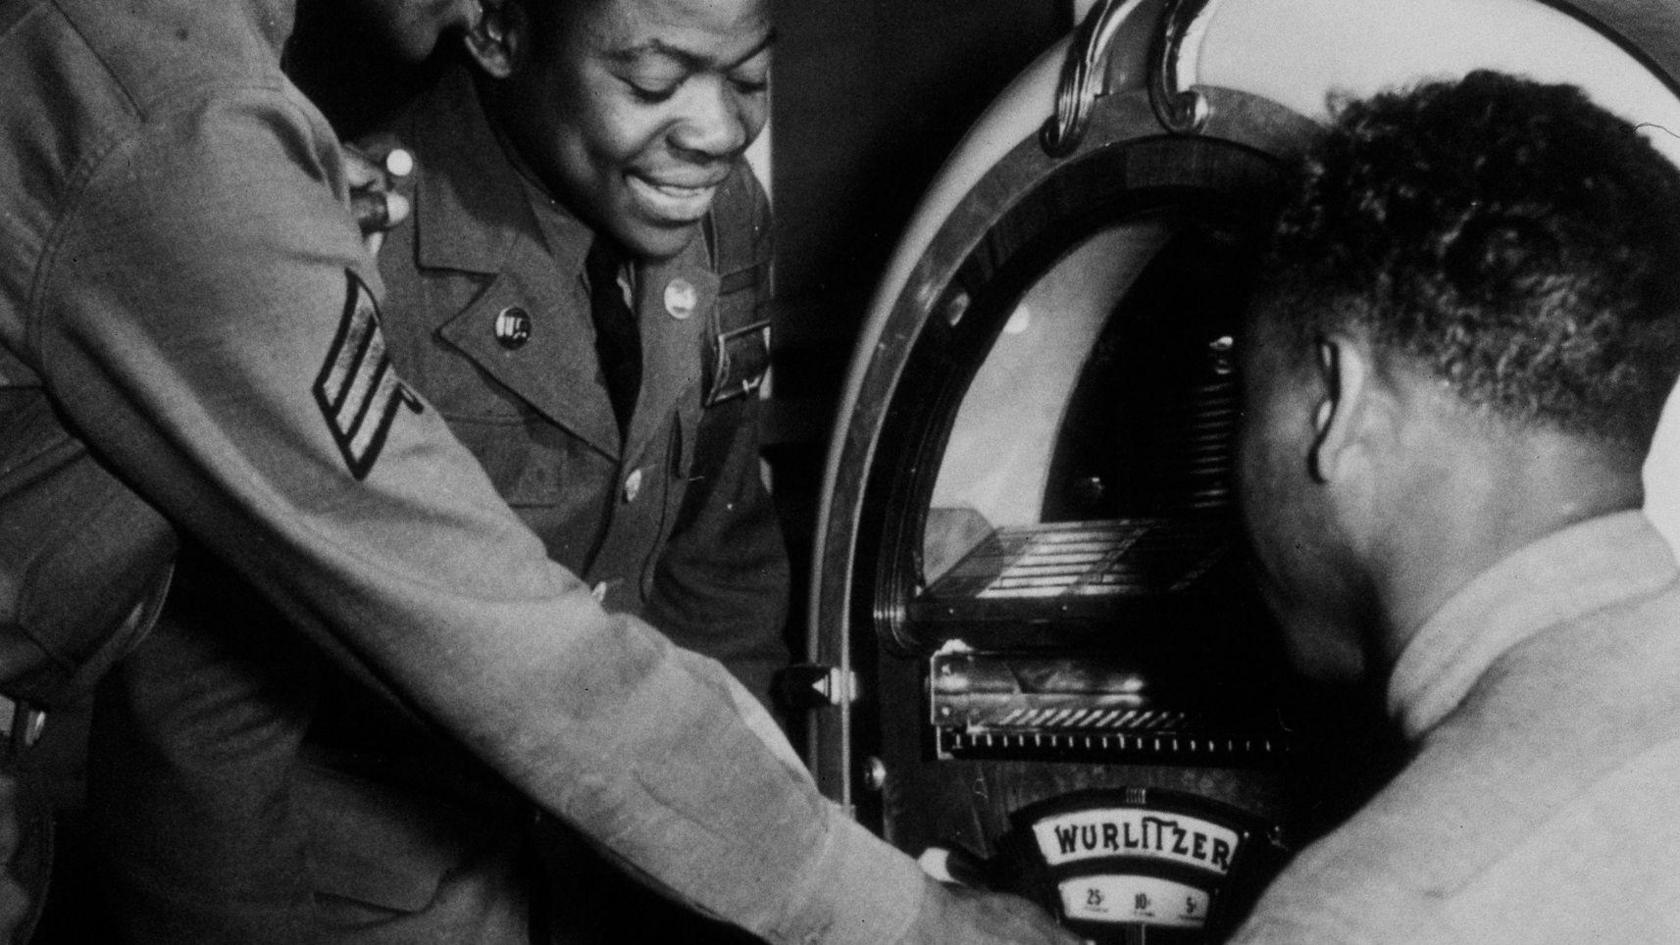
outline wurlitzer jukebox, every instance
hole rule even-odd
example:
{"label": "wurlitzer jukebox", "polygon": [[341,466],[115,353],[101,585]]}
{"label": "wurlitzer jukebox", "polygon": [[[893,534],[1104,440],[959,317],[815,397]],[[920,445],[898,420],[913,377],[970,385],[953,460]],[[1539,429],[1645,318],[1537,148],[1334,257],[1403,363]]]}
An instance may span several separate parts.
{"label": "wurlitzer jukebox", "polygon": [[1208,943],[1239,919],[1293,841],[1289,675],[1246,572],[1231,486],[1239,318],[1259,239],[1280,193],[1286,160],[1319,128],[1331,92],[1359,94],[1484,67],[1586,85],[1600,103],[1630,117],[1673,96],[1656,73],[1595,24],[1555,4],[1524,0],[1112,0],[1018,79],[970,132],[915,215],[876,297],[838,418],[817,538],[808,692],[818,694],[810,728],[813,767],[823,788],[895,844],[958,879],[1026,892],[1096,942]]}

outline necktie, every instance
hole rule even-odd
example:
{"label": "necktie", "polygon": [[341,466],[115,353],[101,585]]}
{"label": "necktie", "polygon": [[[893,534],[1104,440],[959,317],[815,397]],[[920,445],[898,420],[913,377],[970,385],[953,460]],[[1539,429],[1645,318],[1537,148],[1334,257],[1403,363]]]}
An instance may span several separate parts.
{"label": "necktie", "polygon": [[585,273],[591,290],[591,312],[595,328],[598,359],[621,435],[626,435],[637,399],[642,371],[641,346],[636,318],[626,300],[618,279],[625,257],[609,240],[598,238],[593,243],[585,261]]}

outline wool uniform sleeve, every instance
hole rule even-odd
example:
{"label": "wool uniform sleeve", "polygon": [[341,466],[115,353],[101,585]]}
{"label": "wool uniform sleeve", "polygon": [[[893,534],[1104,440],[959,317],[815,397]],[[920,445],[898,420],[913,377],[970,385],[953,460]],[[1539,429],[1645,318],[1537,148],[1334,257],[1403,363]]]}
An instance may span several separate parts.
{"label": "wool uniform sleeve", "polygon": [[575,824],[689,902],[776,941],[889,942],[900,940],[933,890],[910,862],[848,820],[819,795],[763,715],[743,722],[740,688],[717,664],[679,651],[641,622],[604,613],[576,577],[549,561],[433,411],[391,371],[378,327],[378,279],[348,218],[337,147],[321,118],[288,88],[260,88],[194,102],[148,120],[104,155],[78,192],[49,249],[34,299],[29,342],[44,383],[77,430],[149,500],[234,567],[329,650],[436,721],[551,812]]}

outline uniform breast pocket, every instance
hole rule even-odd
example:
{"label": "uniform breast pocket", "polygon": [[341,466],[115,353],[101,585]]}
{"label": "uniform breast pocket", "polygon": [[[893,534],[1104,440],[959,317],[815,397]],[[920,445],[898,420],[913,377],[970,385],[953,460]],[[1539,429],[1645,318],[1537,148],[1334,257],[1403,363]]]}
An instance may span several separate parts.
{"label": "uniform breast pocket", "polygon": [[562,502],[568,477],[566,468],[571,452],[564,443],[538,444],[544,437],[533,421],[516,419],[492,420],[445,415],[446,422],[485,470],[500,495],[512,506],[552,506]]}
{"label": "uniform breast pocket", "polygon": [[671,426],[666,458],[669,468],[669,487],[666,493],[662,537],[662,541],[690,527],[695,516],[706,501],[706,494],[718,472],[715,468],[715,457],[708,457],[707,439],[710,435],[708,419],[716,413],[716,408],[705,408],[700,405],[701,389],[692,389],[683,399],[683,407],[677,411]]}
{"label": "uniform breast pocket", "polygon": [[666,535],[676,525],[691,485],[697,476],[695,451],[699,434],[699,417],[696,411],[680,410],[670,428],[667,459],[669,487],[666,491],[664,517]]}
{"label": "uniform breast pocket", "polygon": [[585,442],[530,411],[509,417],[463,416],[444,413],[445,422],[481,464],[503,499],[513,506],[556,506],[591,490],[591,485],[610,472],[610,462]]}
{"label": "uniform breast pocket", "polygon": [[[696,468],[696,449],[698,444],[701,411],[689,405],[677,411],[668,427],[665,454],[660,458],[666,472],[666,480],[658,512],[657,537],[653,547],[661,551],[674,535],[689,527],[703,499],[695,490],[702,476]],[[641,592],[644,599],[652,594],[661,553],[647,556],[641,575]],[[697,406],[699,392],[696,388],[690,395]]]}
{"label": "uniform breast pocket", "polygon": [[543,542],[551,558],[574,570],[583,569],[610,516],[613,493],[613,463],[567,431],[535,415],[511,421],[444,416],[447,423],[485,470],[498,493]]}

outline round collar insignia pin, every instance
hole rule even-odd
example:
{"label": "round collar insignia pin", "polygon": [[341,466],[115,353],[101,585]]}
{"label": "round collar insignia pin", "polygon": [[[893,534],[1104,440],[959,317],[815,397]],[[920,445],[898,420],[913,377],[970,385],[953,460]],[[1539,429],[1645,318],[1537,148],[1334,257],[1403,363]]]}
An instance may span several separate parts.
{"label": "round collar insignia pin", "polygon": [[698,305],[698,292],[695,286],[685,278],[678,277],[671,280],[665,288],[663,298],[667,313],[675,319],[684,320],[691,316]]}
{"label": "round collar insignia pin", "polygon": [[495,337],[502,347],[510,350],[522,347],[530,338],[532,327],[531,318],[523,308],[516,306],[509,306],[502,309],[497,315],[494,326]]}

